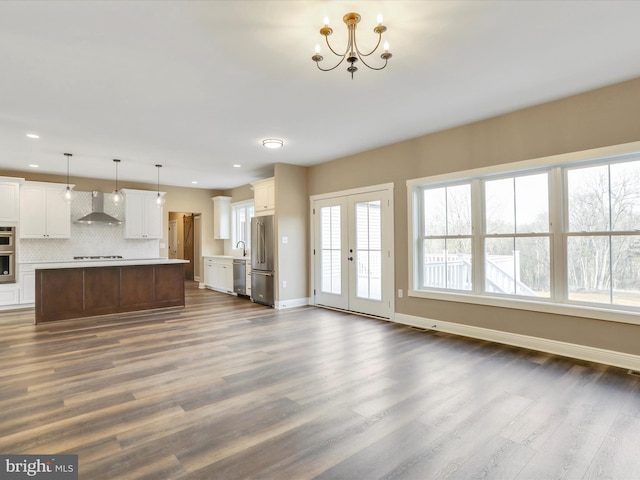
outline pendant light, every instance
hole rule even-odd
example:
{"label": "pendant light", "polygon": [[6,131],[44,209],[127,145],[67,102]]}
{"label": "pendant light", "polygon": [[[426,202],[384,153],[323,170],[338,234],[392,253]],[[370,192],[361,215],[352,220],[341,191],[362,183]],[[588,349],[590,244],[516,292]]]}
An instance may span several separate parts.
{"label": "pendant light", "polygon": [[64,153],[64,154],[67,158],[67,185],[65,189],[61,192],[61,194],[64,200],[68,202],[71,202],[75,196],[75,192],[71,186],[70,187],[69,178],[69,165],[70,157],[73,155],[70,153]]}
{"label": "pendant light", "polygon": [[155,166],[157,169],[157,192],[156,203],[158,207],[159,208],[160,208],[164,205],[165,201],[163,194],[162,196],[159,189],[160,169],[163,166],[160,164],[156,164]]}
{"label": "pendant light", "polygon": [[116,205],[117,205],[121,204],[124,198],[123,195],[118,188],[118,166],[121,160],[117,159],[113,159],[113,163],[114,162],[116,167],[115,186],[115,190],[112,192],[111,197],[112,202]]}

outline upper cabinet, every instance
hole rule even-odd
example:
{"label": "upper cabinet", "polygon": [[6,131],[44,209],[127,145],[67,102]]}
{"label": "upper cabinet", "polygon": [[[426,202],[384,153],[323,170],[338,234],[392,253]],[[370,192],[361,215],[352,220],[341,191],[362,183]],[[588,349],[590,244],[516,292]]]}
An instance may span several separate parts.
{"label": "upper cabinet", "polygon": [[223,196],[212,197],[213,205],[214,239],[230,239],[230,221],[231,205],[230,207],[231,197]]}
{"label": "upper cabinet", "polygon": [[254,190],[254,202],[255,214],[256,216],[269,215],[273,214],[275,210],[275,187],[274,178],[273,177],[250,184]]}
{"label": "upper cabinet", "polygon": [[67,184],[59,184],[40,182],[25,182],[20,188],[20,238],[70,238],[71,226],[71,214],[70,203],[64,200],[62,193]]}
{"label": "upper cabinet", "polygon": [[[162,238],[162,223],[163,207],[157,205],[156,201],[157,197],[157,192],[151,191],[126,189],[122,189],[125,199],[125,238],[132,239],[158,239]],[[164,196],[164,191],[159,193]]]}
{"label": "upper cabinet", "polygon": [[0,222],[5,223],[18,223],[19,219],[19,188],[24,179],[20,179],[7,177],[0,177]]}

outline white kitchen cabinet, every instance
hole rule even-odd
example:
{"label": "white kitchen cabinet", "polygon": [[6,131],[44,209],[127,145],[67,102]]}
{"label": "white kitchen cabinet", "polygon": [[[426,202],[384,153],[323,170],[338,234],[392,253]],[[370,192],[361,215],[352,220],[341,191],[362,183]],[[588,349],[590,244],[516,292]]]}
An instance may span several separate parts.
{"label": "white kitchen cabinet", "polygon": [[33,264],[20,264],[19,268],[20,302],[22,304],[28,304],[35,303],[35,269]]}
{"label": "white kitchen cabinet", "polygon": [[233,294],[233,260],[229,258],[214,257],[205,257],[204,261],[205,267],[205,287],[225,293]]}
{"label": "white kitchen cabinet", "polygon": [[[151,191],[126,189],[122,189],[125,199],[125,238],[130,239],[158,239],[162,238],[162,225],[163,207],[156,204],[157,192]],[[160,192],[162,196],[166,192]]]}
{"label": "white kitchen cabinet", "polygon": [[21,238],[70,238],[71,228],[71,212],[70,203],[63,199],[62,194],[67,184],[56,184],[41,182],[25,182],[20,188],[20,220],[19,229]]}
{"label": "white kitchen cabinet", "polygon": [[0,284],[0,306],[15,305],[19,303],[19,286],[15,283],[10,284]]}
{"label": "white kitchen cabinet", "polygon": [[272,177],[251,184],[254,190],[254,207],[256,216],[269,215],[273,214],[275,210],[275,185],[274,178]]}
{"label": "white kitchen cabinet", "polygon": [[217,196],[212,198],[213,204],[214,239],[230,239],[230,223],[231,205],[230,207],[231,197],[225,196]]}
{"label": "white kitchen cabinet", "polygon": [[0,177],[0,222],[7,224],[7,223],[16,224],[19,222],[19,194],[20,184],[23,183],[24,179],[20,179],[8,177]]}

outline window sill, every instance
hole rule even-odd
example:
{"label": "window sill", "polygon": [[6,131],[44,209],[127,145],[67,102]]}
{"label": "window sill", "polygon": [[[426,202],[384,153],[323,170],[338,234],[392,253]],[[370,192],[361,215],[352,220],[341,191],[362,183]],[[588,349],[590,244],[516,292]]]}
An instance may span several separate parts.
{"label": "window sill", "polygon": [[640,325],[640,314],[624,310],[618,310],[614,308],[601,308],[593,306],[562,304],[524,299],[515,299],[499,297],[483,296],[461,293],[428,291],[424,290],[411,290],[407,291],[409,297],[473,304],[521,310],[588,318],[607,321]]}

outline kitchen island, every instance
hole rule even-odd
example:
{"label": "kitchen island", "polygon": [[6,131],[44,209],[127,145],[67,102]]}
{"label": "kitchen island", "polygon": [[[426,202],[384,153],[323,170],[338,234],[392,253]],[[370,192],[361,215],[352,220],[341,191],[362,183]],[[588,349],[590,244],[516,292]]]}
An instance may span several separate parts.
{"label": "kitchen island", "polygon": [[98,315],[185,305],[184,280],[184,265],[188,260],[170,259],[120,259],[116,260],[53,262],[35,263],[35,324],[59,320]]}

